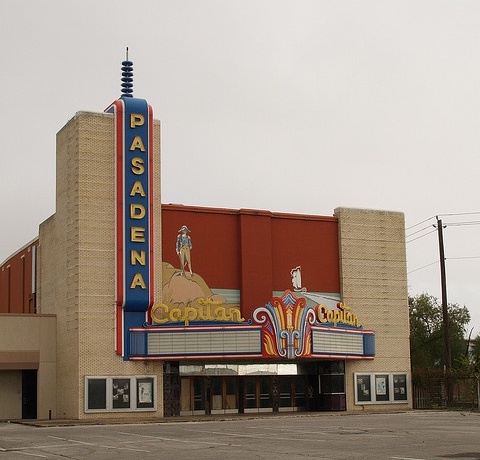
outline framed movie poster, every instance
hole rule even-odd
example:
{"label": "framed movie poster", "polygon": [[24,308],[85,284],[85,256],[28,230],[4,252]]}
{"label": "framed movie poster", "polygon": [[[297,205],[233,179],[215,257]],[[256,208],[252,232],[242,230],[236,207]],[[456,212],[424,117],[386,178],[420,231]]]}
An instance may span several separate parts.
{"label": "framed movie poster", "polygon": [[371,376],[368,374],[357,374],[356,377],[356,394],[358,402],[371,402]]}
{"label": "framed movie poster", "polygon": [[153,385],[154,383],[154,378],[137,378],[137,408],[154,408],[154,389]]}
{"label": "framed movie poster", "polygon": [[112,381],[112,405],[113,409],[126,409],[130,408],[130,378],[114,378]]}
{"label": "framed movie poster", "polygon": [[389,401],[389,374],[383,375],[375,375],[375,387],[376,401],[378,402]]}
{"label": "framed movie poster", "polygon": [[405,374],[393,374],[393,381],[394,401],[407,401],[407,378]]}

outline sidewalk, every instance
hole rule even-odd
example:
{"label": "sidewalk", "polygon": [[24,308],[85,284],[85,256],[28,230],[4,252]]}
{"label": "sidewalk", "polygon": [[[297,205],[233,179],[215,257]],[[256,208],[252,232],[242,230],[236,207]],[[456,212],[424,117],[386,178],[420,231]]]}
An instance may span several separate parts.
{"label": "sidewalk", "polygon": [[[19,424],[37,427],[54,427],[104,425],[133,424],[148,424],[198,422],[218,421],[247,420],[265,418],[294,417],[317,417],[326,416],[359,415],[368,415],[368,413],[362,412],[354,412],[342,411],[340,412],[283,412],[275,413],[271,412],[259,413],[199,415],[148,418],[136,419],[122,418],[78,419],[29,420],[25,419],[0,421],[0,423],[10,423]],[[395,412],[407,412],[404,410]],[[388,413],[394,413],[389,411]]]}

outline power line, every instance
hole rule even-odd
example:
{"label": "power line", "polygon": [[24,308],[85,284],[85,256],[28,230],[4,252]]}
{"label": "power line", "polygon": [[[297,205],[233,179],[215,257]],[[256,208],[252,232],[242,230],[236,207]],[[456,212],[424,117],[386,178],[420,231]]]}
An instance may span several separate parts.
{"label": "power line", "polygon": [[450,257],[445,260],[455,260],[472,259],[480,259],[480,256],[464,256],[460,257]]}
{"label": "power line", "polygon": [[412,270],[407,272],[407,274],[409,274],[420,270],[426,268],[435,264],[438,264],[438,260],[435,261],[425,265]]}
{"label": "power line", "polygon": [[411,242],[415,241],[431,234],[437,231],[438,230],[434,229],[427,233],[419,236],[410,240],[406,241],[406,245],[407,244]]}
{"label": "power line", "polygon": [[479,225],[480,223],[480,221],[468,221],[464,222],[453,222],[449,223],[449,222],[444,223],[445,226],[462,226]]}
{"label": "power line", "polygon": [[472,212],[456,213],[447,213],[437,214],[437,216],[432,216],[415,224],[410,226],[405,229],[407,231],[433,219],[436,217],[441,216],[451,216],[449,217],[457,216],[478,215],[480,215],[480,211],[476,212]]}
{"label": "power line", "polygon": [[407,235],[406,234],[406,238],[410,238],[409,237],[421,232],[427,229],[431,228],[430,224],[429,226],[424,227],[421,229]]}
{"label": "power line", "polygon": [[[442,223],[446,227],[454,227],[467,226],[480,225],[480,220],[475,220],[471,221],[451,222]],[[435,232],[435,230],[431,231],[420,236],[409,240],[407,239],[412,236],[427,230],[431,226],[427,226],[406,235],[406,244],[407,244]],[[406,231],[413,228],[426,222],[432,218],[423,221],[410,227],[406,228]],[[467,215],[480,214],[480,213],[462,213],[458,214],[447,214],[451,216],[460,215]],[[433,225],[435,228],[436,226],[434,223]]]}
{"label": "power line", "polygon": [[472,215],[480,215],[480,212],[466,212],[464,213],[455,213],[443,214],[439,214],[439,216],[455,216]]}
{"label": "power line", "polygon": [[[464,256],[460,257],[449,257],[444,260],[455,260],[474,259],[480,259],[480,256]],[[430,263],[419,267],[409,271],[406,273],[409,274],[418,271],[433,265],[437,264],[439,261],[437,260],[435,261]]]}
{"label": "power line", "polygon": [[418,223],[406,228],[406,230],[407,230],[411,229],[428,221],[434,218],[434,216],[430,217],[429,218],[422,221]]}

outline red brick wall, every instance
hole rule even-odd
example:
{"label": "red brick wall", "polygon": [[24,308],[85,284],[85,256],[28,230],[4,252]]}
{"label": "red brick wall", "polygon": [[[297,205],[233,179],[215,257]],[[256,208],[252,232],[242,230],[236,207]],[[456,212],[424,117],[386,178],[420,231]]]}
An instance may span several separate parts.
{"label": "red brick wall", "polygon": [[200,274],[212,289],[238,289],[241,293],[242,315],[250,318],[254,309],[265,304],[271,297],[273,291],[282,291],[293,288],[291,279],[290,270],[300,265],[302,269],[302,284],[311,292],[340,293],[338,238],[338,221],[333,217],[273,213],[266,211],[205,208],[174,205],[162,205],[162,233],[163,261],[168,262],[177,268],[179,264],[175,249],[176,237],[181,226],[186,225],[190,229],[193,247],[191,252],[193,272]]}
{"label": "red brick wall", "polygon": [[0,268],[0,313],[35,313],[35,294],[32,288],[32,278],[34,274],[32,267],[32,262],[38,243],[37,239],[24,247],[4,262]]}

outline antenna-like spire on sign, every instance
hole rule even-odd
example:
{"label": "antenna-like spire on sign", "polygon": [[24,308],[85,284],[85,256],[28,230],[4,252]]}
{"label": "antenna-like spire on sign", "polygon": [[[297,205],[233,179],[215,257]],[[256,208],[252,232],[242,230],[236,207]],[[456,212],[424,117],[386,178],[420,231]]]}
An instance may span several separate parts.
{"label": "antenna-like spire on sign", "polygon": [[121,98],[129,97],[133,97],[133,62],[128,59],[128,46],[126,49],[126,60],[122,62],[122,79],[121,77],[122,85],[121,83],[122,88],[121,90],[122,94]]}

